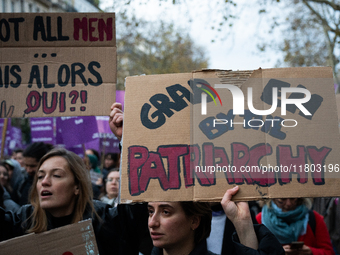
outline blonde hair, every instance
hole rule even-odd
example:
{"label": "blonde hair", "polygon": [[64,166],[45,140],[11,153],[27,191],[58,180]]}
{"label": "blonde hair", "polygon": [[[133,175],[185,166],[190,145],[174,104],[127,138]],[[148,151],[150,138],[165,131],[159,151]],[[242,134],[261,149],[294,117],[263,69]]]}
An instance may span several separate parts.
{"label": "blonde hair", "polygon": [[[98,216],[94,208],[93,201],[93,193],[92,186],[90,178],[89,173],[83,161],[79,156],[72,152],[62,148],[55,148],[42,157],[39,163],[38,170],[44,162],[48,159],[55,157],[60,157],[64,158],[67,162],[70,169],[73,174],[75,182],[79,189],[79,194],[76,199],[73,218],[71,223],[75,223],[79,221],[83,220],[83,215],[85,211],[87,206],[90,206],[92,213]],[[38,174],[36,172],[30,194],[30,202],[34,209],[32,214],[29,218],[31,221],[31,225],[27,232],[30,233],[34,232],[37,233],[43,232],[47,230],[48,224],[47,218],[45,210],[41,208],[39,199],[39,195],[37,189]]]}

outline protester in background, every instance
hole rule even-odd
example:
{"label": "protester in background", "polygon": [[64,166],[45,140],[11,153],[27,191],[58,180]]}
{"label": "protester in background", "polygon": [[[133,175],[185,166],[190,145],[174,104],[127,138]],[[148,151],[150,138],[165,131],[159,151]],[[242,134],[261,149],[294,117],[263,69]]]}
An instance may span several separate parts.
{"label": "protester in background", "polygon": [[9,177],[8,170],[4,162],[2,160],[0,163],[0,185],[11,191],[12,189],[12,188],[9,181]]}
{"label": "protester in background", "polygon": [[139,245],[142,243],[148,243],[149,251],[143,254],[149,254],[152,247],[151,239],[147,227],[147,209],[145,204],[123,205],[113,208],[107,204],[92,199],[92,189],[88,171],[82,159],[74,153],[61,148],[57,148],[50,151],[42,158],[38,166],[38,170],[34,178],[32,189],[30,196],[30,204],[21,207],[16,213],[8,212],[0,208],[0,241],[34,232],[39,233],[87,219],[92,219],[92,223],[100,255],[112,254],[127,255],[137,255],[139,251]]}
{"label": "protester in background", "polygon": [[16,212],[20,207],[20,206],[11,199],[10,195],[5,188],[0,185],[0,186],[3,190],[3,197],[2,195],[3,203],[3,208],[8,211]]}
{"label": "protester in background", "polygon": [[98,166],[98,159],[96,155],[92,154],[87,154],[87,156],[89,159],[89,161],[91,169],[92,170],[97,173],[101,174],[101,171],[99,167]]}
{"label": "protester in background", "polygon": [[25,172],[25,168],[24,161],[23,150],[21,149],[16,149],[15,151],[14,149],[14,154],[12,155],[12,159],[17,160],[15,161],[19,162],[21,169],[23,173]]}
{"label": "protester in background", "polygon": [[100,164],[98,163],[102,160],[101,159],[98,151],[94,149],[86,149],[85,154],[88,155],[95,155],[97,158],[97,166],[95,167],[99,167]]}
{"label": "protester in background", "polygon": [[26,171],[24,179],[21,184],[18,185],[18,189],[13,194],[13,200],[20,205],[28,204],[28,198],[30,189],[32,185],[35,174],[38,168],[38,164],[40,159],[49,151],[54,147],[50,144],[48,144],[41,142],[31,143],[23,152],[24,158],[24,162]]}
{"label": "protester in background", "polygon": [[[276,199],[270,200],[262,207],[262,212],[257,215],[256,218],[258,222],[263,224],[275,235],[283,246],[287,254],[298,254],[329,255],[334,255],[334,253],[328,232],[322,216],[315,211],[310,210],[311,206],[311,201],[306,198],[284,198],[282,199]],[[290,244],[297,241],[305,242],[304,243],[301,249],[293,249]]]}
{"label": "protester in background", "polygon": [[106,153],[104,158],[103,167],[108,170],[112,168],[119,168],[119,154],[117,153]]}
{"label": "protester in background", "polygon": [[105,188],[103,194],[101,194],[100,199],[103,202],[109,204],[115,208],[118,204],[118,199],[120,184],[120,173],[118,168],[114,168],[109,172],[106,179],[104,179],[104,186]]}
{"label": "protester in background", "polygon": [[7,190],[11,190],[12,188],[9,181],[8,176],[8,170],[4,162],[0,162],[0,189],[2,190],[0,196],[1,196],[2,206],[3,207],[7,210],[16,211],[18,208],[19,210],[19,205],[14,202],[11,198],[10,195]]}
{"label": "protester in background", "polygon": [[103,176],[98,166],[98,161],[97,157],[93,154],[89,154],[85,156],[89,159],[89,171],[92,184],[93,193],[94,199],[99,199],[99,197],[101,193],[101,189],[103,185]]}
{"label": "protester in background", "polygon": [[102,173],[103,173],[103,178],[106,179],[107,177],[107,175],[110,169],[117,168],[119,168],[120,164],[119,158],[120,156],[120,154],[116,153],[106,153],[104,157]]}
{"label": "protester in background", "polygon": [[21,170],[21,166],[20,166],[19,162],[13,159],[6,159],[4,163],[8,171],[8,179],[10,187],[6,187],[7,191],[9,192],[11,197],[13,197],[14,192],[17,190],[19,185],[20,185],[24,178],[24,175]]}
{"label": "protester in background", "polygon": [[324,218],[325,223],[327,227],[335,253],[338,255],[340,254],[340,204],[339,197],[327,197],[323,198],[314,198],[314,201],[313,206],[314,210],[321,214]]}
{"label": "protester in background", "polygon": [[4,205],[3,201],[4,202],[3,194],[4,196],[4,190],[2,186],[0,184],[0,207],[5,208]]}
{"label": "protester in background", "polygon": [[3,198],[4,190],[1,184],[0,187],[0,207],[4,208]]}

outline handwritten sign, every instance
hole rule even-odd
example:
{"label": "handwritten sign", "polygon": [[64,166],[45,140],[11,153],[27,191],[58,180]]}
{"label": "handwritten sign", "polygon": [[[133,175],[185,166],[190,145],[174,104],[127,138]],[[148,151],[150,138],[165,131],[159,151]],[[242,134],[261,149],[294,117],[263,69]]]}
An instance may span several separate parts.
{"label": "handwritten sign", "polygon": [[71,224],[58,228],[36,234],[32,233],[7,240],[0,243],[0,247],[2,254],[25,255],[31,254],[42,255],[47,253],[50,254],[66,255],[87,254],[99,254],[91,220],[86,220]]}
{"label": "handwritten sign", "polygon": [[323,67],[305,68],[262,69],[252,71],[219,71],[209,70],[190,73],[133,77],[128,77],[126,82],[123,142],[121,195],[122,201],[166,201],[181,200],[220,201],[227,188],[240,185],[240,191],[236,197],[237,201],[279,197],[305,197],[340,196],[340,166],[339,133],[332,72],[331,68]]}
{"label": "handwritten sign", "polygon": [[0,20],[0,99],[1,105],[0,118],[9,117],[38,117],[100,115],[107,115],[109,107],[115,99],[116,67],[115,17],[113,13],[48,13],[43,14],[37,13],[22,13],[10,14],[0,13]]}

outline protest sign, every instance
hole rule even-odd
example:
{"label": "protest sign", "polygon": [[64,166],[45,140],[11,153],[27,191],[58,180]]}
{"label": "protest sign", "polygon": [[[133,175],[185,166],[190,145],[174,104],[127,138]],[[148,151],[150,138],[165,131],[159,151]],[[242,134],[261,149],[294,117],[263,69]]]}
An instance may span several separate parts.
{"label": "protest sign", "polygon": [[51,144],[55,145],[54,128],[54,121],[53,117],[47,117],[45,118],[30,118],[31,139],[32,143],[35,142],[42,142]]}
{"label": "protest sign", "polygon": [[239,71],[207,70],[190,73],[127,77],[126,82],[122,162],[121,201],[168,201],[181,200],[220,201],[226,190],[236,185],[240,185],[240,190],[235,197],[236,200],[250,200],[280,197],[306,197],[339,196],[340,159],[338,122],[332,70],[327,67],[308,67],[302,68],[262,69],[251,71]]}
{"label": "protest sign", "polygon": [[37,234],[34,233],[11,239],[6,241],[0,242],[0,246],[1,254],[24,255],[29,255],[33,254],[38,255],[43,255],[47,254],[54,255],[76,255],[91,254],[95,255],[99,254],[94,234],[91,220],[86,220],[80,222]]}
{"label": "protest sign", "polygon": [[116,66],[115,17],[113,13],[1,13],[0,46],[0,118],[19,117],[34,117],[107,115],[111,105],[115,100]]}

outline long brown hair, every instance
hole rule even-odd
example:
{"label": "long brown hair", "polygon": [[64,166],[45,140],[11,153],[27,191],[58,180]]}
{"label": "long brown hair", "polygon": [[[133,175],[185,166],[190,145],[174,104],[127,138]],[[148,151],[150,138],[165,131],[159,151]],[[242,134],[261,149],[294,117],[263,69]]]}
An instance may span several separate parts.
{"label": "long brown hair", "polygon": [[[79,189],[79,194],[76,199],[74,211],[73,210],[74,215],[72,221],[74,223],[83,220],[83,215],[88,205],[92,209],[92,213],[96,214],[93,203],[93,193],[92,186],[90,178],[89,173],[83,161],[79,156],[72,152],[62,148],[55,148],[42,157],[39,163],[38,170],[46,160],[56,156],[64,158],[67,162],[70,169],[73,174],[76,185],[78,185]],[[30,194],[30,202],[34,209],[32,214],[30,217],[31,221],[31,225],[27,232],[31,233],[32,232],[39,233],[47,230],[48,223],[46,214],[45,210],[41,208],[39,200],[39,195],[37,189],[38,174],[36,172]]]}

